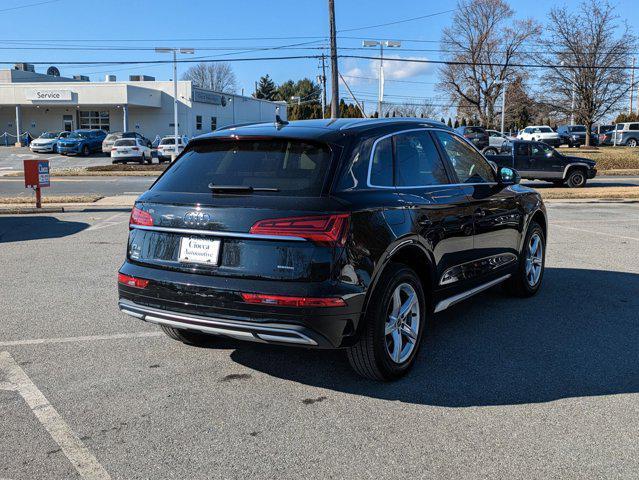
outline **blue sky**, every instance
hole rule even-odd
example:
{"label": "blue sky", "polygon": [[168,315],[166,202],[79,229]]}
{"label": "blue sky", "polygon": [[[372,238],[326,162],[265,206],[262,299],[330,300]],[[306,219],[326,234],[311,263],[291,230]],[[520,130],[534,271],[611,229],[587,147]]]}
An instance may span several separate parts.
{"label": "blue sky", "polygon": [[[143,73],[165,80],[172,77],[171,65],[70,66],[60,65],[66,61],[155,61],[169,56],[155,53],[151,48],[158,46],[195,47],[195,58],[209,58],[302,55],[317,55],[322,53],[328,31],[327,0],[214,1],[210,0],[171,1],[167,0],[55,0],[23,8],[11,8],[44,2],[44,0],[1,0],[0,5],[0,62],[29,61],[58,65],[63,75],[86,74],[93,80],[101,80],[107,72],[116,74],[119,79],[128,79],[128,74]],[[340,47],[360,47],[362,39],[403,39],[402,48],[393,52],[397,56],[438,59],[437,44],[423,41],[439,41],[442,28],[450,24],[453,13],[446,13],[419,20],[381,27],[343,32],[350,29],[445,11],[455,7],[453,1],[407,0],[379,1],[336,0],[336,20]],[[420,64],[387,62],[385,95],[388,102],[440,101],[434,84],[437,80],[436,67]],[[249,94],[256,80],[268,72],[277,84],[290,78],[315,77],[319,72],[317,59],[232,63],[240,85]],[[374,77],[376,73],[370,61],[341,59],[340,68],[356,93],[372,108],[377,90],[377,81],[356,77]],[[516,18],[532,17],[542,23],[551,7],[561,5],[578,6],[577,0],[561,2],[550,0],[511,0]],[[632,26],[639,20],[636,0],[612,1]],[[286,49],[260,51],[255,49],[288,45]],[[345,51],[340,52],[377,55],[377,51]],[[92,47],[100,50],[70,50],[78,47]],[[180,75],[189,65],[180,64]],[[39,71],[47,70],[44,65],[35,67]]]}

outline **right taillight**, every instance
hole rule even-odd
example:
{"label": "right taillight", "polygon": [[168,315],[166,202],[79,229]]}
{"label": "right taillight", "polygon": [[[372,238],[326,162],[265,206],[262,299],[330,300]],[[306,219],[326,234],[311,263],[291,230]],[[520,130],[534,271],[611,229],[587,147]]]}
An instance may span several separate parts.
{"label": "right taillight", "polygon": [[344,246],[348,234],[350,214],[335,214],[333,215],[324,215],[267,219],[259,221],[251,227],[250,233],[274,236],[287,236],[298,237],[313,241],[320,244],[335,246],[335,245]]}
{"label": "right taillight", "polygon": [[131,213],[130,220],[130,225],[153,226],[153,219],[152,215],[147,212],[136,207],[134,207]]}

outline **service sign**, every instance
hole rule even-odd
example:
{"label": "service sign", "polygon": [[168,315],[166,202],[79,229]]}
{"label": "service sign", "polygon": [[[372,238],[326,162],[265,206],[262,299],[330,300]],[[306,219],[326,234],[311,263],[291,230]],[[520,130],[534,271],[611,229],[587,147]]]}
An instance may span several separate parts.
{"label": "service sign", "polygon": [[44,101],[42,102],[51,101],[72,101],[72,92],[69,90],[62,90],[40,89],[25,90],[25,95],[27,100],[36,101]]}
{"label": "service sign", "polygon": [[50,177],[49,160],[24,160],[24,169],[25,187],[29,188],[46,187],[50,187]]}

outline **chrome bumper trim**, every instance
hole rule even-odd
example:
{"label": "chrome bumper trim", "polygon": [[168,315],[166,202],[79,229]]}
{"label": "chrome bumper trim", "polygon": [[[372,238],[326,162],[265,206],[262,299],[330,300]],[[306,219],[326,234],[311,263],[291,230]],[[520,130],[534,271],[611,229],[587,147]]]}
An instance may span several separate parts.
{"label": "chrome bumper trim", "polygon": [[216,318],[191,315],[157,309],[139,305],[129,301],[119,301],[119,308],[124,313],[147,322],[184,329],[201,331],[205,333],[230,337],[238,339],[263,343],[286,343],[311,346],[318,346],[317,342],[298,330],[279,325],[275,327],[249,322],[234,322]]}

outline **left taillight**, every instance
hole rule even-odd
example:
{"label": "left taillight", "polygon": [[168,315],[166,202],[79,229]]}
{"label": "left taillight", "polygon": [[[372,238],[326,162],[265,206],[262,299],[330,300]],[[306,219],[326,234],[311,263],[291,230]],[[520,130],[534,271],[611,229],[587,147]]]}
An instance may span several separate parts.
{"label": "left taillight", "polygon": [[149,280],[143,279],[138,278],[127,275],[118,272],[118,283],[128,286],[142,289],[148,287]]}
{"label": "left taillight", "polygon": [[324,215],[267,219],[256,222],[250,229],[250,233],[274,236],[287,236],[298,237],[313,241],[320,244],[335,246],[344,246],[348,234],[350,214],[335,214],[333,215]]}
{"label": "left taillight", "polygon": [[136,207],[134,207],[131,213],[130,220],[130,225],[153,226],[153,219],[152,215],[147,212]]}

